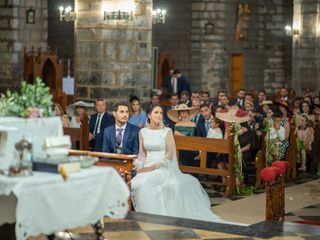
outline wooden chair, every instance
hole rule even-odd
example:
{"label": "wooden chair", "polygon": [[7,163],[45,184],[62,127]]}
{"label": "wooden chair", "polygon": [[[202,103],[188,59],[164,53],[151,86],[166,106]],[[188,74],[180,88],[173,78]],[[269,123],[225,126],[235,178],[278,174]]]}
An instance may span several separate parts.
{"label": "wooden chair", "polygon": [[[176,145],[177,157],[179,159],[179,150],[200,151],[200,167],[192,166],[187,166],[179,164],[182,172],[201,174],[221,176],[227,178],[225,196],[229,196],[235,193],[235,177],[233,172],[234,158],[233,142],[232,139],[227,140],[223,139],[211,139],[199,137],[174,136],[175,141]],[[207,168],[207,154],[208,152],[228,154],[228,158],[227,169],[220,170],[222,169]]]}
{"label": "wooden chair", "polygon": [[63,129],[64,135],[68,135],[71,137],[71,141],[79,141],[80,143],[80,150],[89,150],[89,127],[88,125],[89,119],[86,113],[83,113],[83,114],[80,120],[81,122],[80,128],[76,128],[64,127]]}

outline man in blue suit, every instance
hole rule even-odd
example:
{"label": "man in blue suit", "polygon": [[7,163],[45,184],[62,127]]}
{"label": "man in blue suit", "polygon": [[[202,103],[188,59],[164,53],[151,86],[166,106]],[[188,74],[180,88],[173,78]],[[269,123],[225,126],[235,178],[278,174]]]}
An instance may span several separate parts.
{"label": "man in blue suit", "polygon": [[113,115],[115,119],[115,124],[106,128],[104,131],[103,142],[103,152],[123,154],[138,154],[139,150],[139,141],[138,137],[140,128],[129,123],[128,124],[129,112],[129,105],[123,102],[121,103],[117,103],[114,107],[113,111]]}
{"label": "man in blue suit", "polygon": [[185,76],[181,74],[179,70],[175,69],[173,73],[173,77],[177,79],[177,92],[180,96],[181,92],[186,91],[189,93],[189,97],[191,94],[190,84],[188,80]]}
{"label": "man in blue suit", "polygon": [[196,135],[200,137],[207,137],[208,132],[211,125],[211,123],[213,116],[211,113],[211,109],[209,104],[208,103],[204,103],[200,105],[200,109],[201,115],[198,120],[196,127]]}
{"label": "man in blue suit", "polygon": [[104,130],[105,128],[114,124],[114,118],[110,114],[106,112],[106,103],[104,99],[97,99],[95,105],[96,109],[96,113],[94,114],[90,117],[89,126],[89,144],[91,148],[95,151],[101,152],[102,151],[103,143],[103,136]]}

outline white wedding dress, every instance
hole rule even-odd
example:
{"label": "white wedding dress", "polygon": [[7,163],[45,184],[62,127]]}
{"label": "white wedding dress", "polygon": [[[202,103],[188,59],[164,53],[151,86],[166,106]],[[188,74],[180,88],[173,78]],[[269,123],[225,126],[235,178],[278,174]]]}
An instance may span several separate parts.
{"label": "white wedding dress", "polygon": [[139,212],[170,216],[193,219],[218,222],[228,223],[213,213],[210,209],[211,205],[209,197],[196,178],[188,174],[183,174],[179,169],[175,152],[175,145],[173,135],[170,128],[156,129],[143,128],[140,132],[140,147],[139,158],[135,163],[137,168],[146,167],[154,165],[158,168],[154,171],[143,173],[138,173],[132,180],[132,200],[135,210]]}

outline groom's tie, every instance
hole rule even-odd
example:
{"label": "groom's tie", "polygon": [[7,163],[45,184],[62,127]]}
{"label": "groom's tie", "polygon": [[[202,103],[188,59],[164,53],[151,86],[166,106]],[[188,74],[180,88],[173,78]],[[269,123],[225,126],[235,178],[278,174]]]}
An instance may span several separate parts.
{"label": "groom's tie", "polygon": [[122,133],[123,129],[122,128],[118,128],[117,130],[116,141],[117,146],[120,146],[122,141]]}

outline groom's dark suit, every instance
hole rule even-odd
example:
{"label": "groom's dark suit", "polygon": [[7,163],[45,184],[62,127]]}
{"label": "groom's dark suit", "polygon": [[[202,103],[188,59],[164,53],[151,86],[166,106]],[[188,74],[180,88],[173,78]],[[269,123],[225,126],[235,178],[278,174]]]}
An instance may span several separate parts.
{"label": "groom's dark suit", "polygon": [[[123,134],[122,142],[122,146],[121,153],[124,154],[138,154],[139,150],[139,132],[140,128],[129,123],[127,123],[126,127]],[[103,152],[113,153],[117,153],[116,136],[116,128],[115,124],[113,125],[108,127],[104,129],[103,144],[103,149],[102,147]]]}

